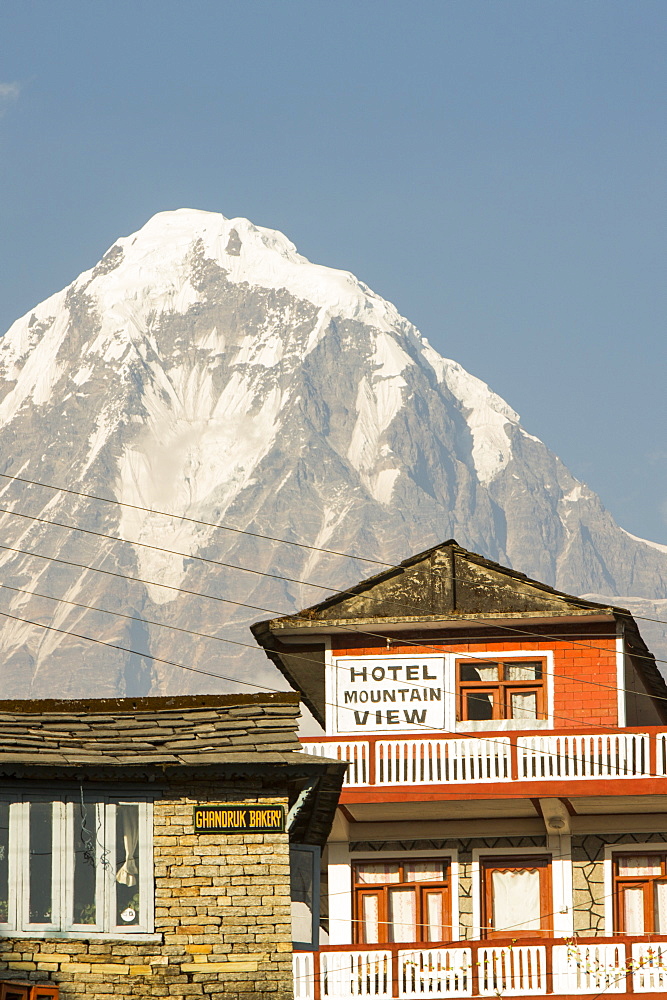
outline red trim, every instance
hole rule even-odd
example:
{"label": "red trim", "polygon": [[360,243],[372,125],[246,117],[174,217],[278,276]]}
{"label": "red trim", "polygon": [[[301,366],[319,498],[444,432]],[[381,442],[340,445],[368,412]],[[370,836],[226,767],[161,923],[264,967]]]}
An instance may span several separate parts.
{"label": "red trim", "polygon": [[486,782],[477,784],[404,785],[363,786],[343,789],[340,800],[344,805],[378,802],[487,800],[491,799],[560,798],[568,797],[576,802],[577,796],[572,790],[581,787],[580,797],[597,796],[643,796],[667,794],[667,776],[654,779],[647,778],[627,779],[566,779],[537,782],[527,781]]}

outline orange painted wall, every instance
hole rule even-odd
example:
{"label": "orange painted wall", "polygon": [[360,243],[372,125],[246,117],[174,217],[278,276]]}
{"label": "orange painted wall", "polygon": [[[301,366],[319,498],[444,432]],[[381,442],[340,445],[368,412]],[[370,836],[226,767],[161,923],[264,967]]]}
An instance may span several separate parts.
{"label": "orange painted wall", "polygon": [[338,656],[349,655],[383,656],[389,653],[410,656],[422,654],[455,653],[481,655],[517,651],[536,652],[554,650],[554,690],[553,723],[555,729],[589,726],[618,726],[617,678],[616,669],[616,641],[614,635],[598,635],[578,634],[574,636],[550,639],[511,640],[479,639],[467,642],[453,642],[443,637],[434,638],[425,643],[424,638],[411,634],[408,641],[402,643],[392,638],[390,647],[380,639],[376,645],[368,645],[369,635],[355,637],[347,636],[333,639],[333,654]]}

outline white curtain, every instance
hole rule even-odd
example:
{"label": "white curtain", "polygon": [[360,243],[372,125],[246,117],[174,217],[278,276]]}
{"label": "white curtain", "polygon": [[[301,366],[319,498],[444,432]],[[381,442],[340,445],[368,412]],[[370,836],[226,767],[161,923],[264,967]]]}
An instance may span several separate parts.
{"label": "white curtain", "polygon": [[414,942],[416,938],[416,926],[415,893],[413,889],[396,889],[391,891],[390,896],[389,915],[391,936],[391,940],[395,942]]}
{"label": "white curtain", "polygon": [[656,882],[654,885],[654,930],[658,933],[664,934],[667,933],[667,882]]}
{"label": "white curtain", "polygon": [[537,696],[535,692],[519,693],[521,692],[515,692],[511,694],[511,717],[516,720],[532,720],[537,718]]}
{"label": "white curtain", "polygon": [[398,864],[365,864],[357,866],[357,884],[385,884],[400,881],[400,869]]}
{"label": "white curtain", "polygon": [[405,882],[437,881],[439,882],[443,880],[443,862],[425,861],[427,862],[407,862],[404,867],[404,878]]}
{"label": "white curtain", "polygon": [[138,867],[135,859],[137,851],[139,834],[138,819],[138,806],[120,806],[118,808],[118,818],[120,822],[116,827],[121,826],[124,852],[124,860],[116,875],[116,882],[129,886],[133,886],[137,884]]}
{"label": "white curtain", "polygon": [[518,663],[514,662],[505,664],[505,679],[510,681],[529,680],[533,680],[538,679],[541,675],[541,663],[530,661],[523,663]]}
{"label": "white curtain", "polygon": [[540,930],[540,878],[539,871],[526,871],[511,872],[494,871],[492,874],[493,930],[500,931]]}
{"label": "white curtain", "polygon": [[648,876],[661,874],[661,858],[648,855],[629,855],[618,857],[618,874],[621,876]]}
{"label": "white curtain", "polygon": [[379,898],[377,895],[365,894],[362,898],[363,935],[365,944],[374,944],[379,942]]}
{"label": "white curtain", "polygon": [[442,940],[443,934],[443,909],[442,905],[443,901],[441,893],[437,892],[432,892],[427,895],[426,900],[427,940],[430,942],[437,942]]}
{"label": "white curtain", "polygon": [[641,887],[624,889],[623,894],[624,920],[626,934],[644,934],[644,891]]}

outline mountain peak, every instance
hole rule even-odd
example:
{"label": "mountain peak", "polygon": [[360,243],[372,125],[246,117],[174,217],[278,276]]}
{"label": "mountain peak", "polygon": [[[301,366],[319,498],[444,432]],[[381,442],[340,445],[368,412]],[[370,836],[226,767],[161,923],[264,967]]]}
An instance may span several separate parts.
{"label": "mountain peak", "polygon": [[[13,325],[0,343],[0,427],[5,450],[2,471],[46,484],[109,497],[118,507],[13,483],[3,486],[3,508],[104,533],[109,540],[0,513],[4,544],[63,560],[60,564],[6,549],[0,555],[4,578],[23,591],[0,591],[0,606],[19,619],[46,615],[43,593],[56,599],[58,634],[16,621],[0,630],[0,678],[8,697],[62,692],[71,696],[199,690],[214,683],[159,664],[159,658],[242,679],[251,663],[261,684],[266,662],[248,650],[247,623],[265,612],[275,615],[320,601],[325,588],[345,587],[359,578],[359,567],[325,553],[330,548],[394,562],[448,537],[563,591],[660,597],[667,586],[666,554],[619,530],[592,491],[584,489],[543,443],[523,429],[515,411],[483,382],[434,350],[413,325],[351,273],[312,263],[282,233],[213,212],[182,209],[157,214],[135,233],[117,240],[97,264]],[[88,651],[84,641],[68,639],[67,630],[108,640],[118,649]],[[257,533],[304,542],[310,551],[259,540]],[[223,523],[241,530],[231,533],[214,527]]]}

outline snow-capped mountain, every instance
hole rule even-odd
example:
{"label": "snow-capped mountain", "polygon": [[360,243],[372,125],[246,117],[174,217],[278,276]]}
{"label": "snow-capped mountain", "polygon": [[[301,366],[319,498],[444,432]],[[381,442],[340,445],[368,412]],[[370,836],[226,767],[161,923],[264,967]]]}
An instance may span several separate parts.
{"label": "snow-capped mountain", "polygon": [[[0,687],[3,697],[88,696],[221,690],[231,684],[160,662],[167,659],[208,673],[284,687],[246,629],[250,621],[302,607],[381,568],[316,551],[324,547],[393,563],[447,537],[571,593],[629,594],[648,601],[667,599],[667,551],[619,528],[595,494],[575,478],[544,444],[521,427],[518,415],[485,384],[437,352],[405,318],[351,274],[309,263],[282,234],[214,213],[184,210],[158,214],[134,235],[118,240],[97,265],[12,325],[0,344],[1,472],[74,491],[67,493],[0,479],[2,581],[0,631]],[[308,544],[309,550],[211,526],[212,523]],[[149,654],[142,657],[73,637],[71,632]],[[121,501],[125,506],[86,499],[75,492]],[[45,521],[89,529],[90,535]]]}

